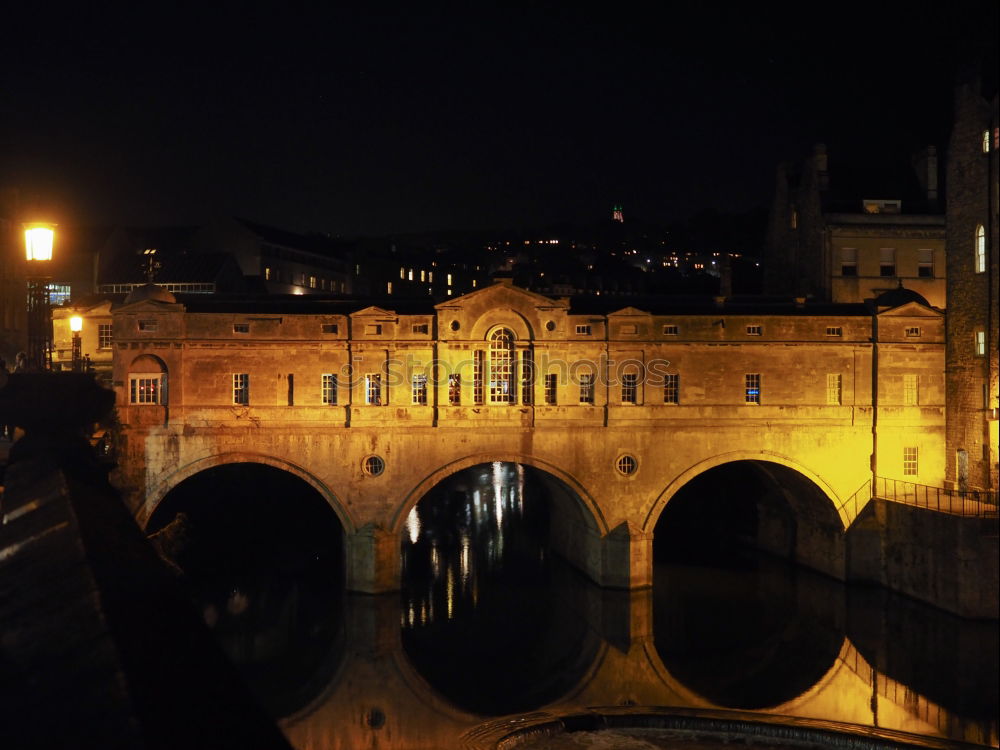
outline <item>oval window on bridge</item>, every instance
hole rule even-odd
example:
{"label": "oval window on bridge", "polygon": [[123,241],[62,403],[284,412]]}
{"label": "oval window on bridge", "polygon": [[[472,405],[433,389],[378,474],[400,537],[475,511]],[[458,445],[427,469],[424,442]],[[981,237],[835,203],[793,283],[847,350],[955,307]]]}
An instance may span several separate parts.
{"label": "oval window on bridge", "polygon": [[628,454],[624,454],[617,459],[616,464],[616,468],[622,475],[629,476],[634,474],[637,470],[637,459],[633,456]]}
{"label": "oval window on bridge", "polygon": [[365,474],[372,476],[379,476],[384,472],[385,466],[384,460],[378,456],[373,455],[368,457],[364,460],[363,467]]}

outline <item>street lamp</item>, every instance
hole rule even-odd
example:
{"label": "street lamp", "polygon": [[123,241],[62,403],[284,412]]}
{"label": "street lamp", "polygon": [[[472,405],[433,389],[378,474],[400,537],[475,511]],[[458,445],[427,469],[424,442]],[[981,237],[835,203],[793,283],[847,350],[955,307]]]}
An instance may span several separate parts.
{"label": "street lamp", "polygon": [[52,332],[51,328],[48,267],[52,258],[54,239],[54,224],[31,223],[24,225],[28,291],[28,336],[27,367],[37,371],[51,368]]}
{"label": "street lamp", "polygon": [[77,314],[70,317],[70,328],[72,332],[72,372],[80,372],[82,367],[82,357],[81,334],[83,323],[83,318]]}

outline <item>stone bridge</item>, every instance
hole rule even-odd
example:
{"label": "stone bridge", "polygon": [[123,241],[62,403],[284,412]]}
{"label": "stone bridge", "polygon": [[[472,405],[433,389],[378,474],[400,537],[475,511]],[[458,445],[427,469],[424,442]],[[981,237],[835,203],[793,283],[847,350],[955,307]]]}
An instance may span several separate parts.
{"label": "stone bridge", "polygon": [[551,490],[551,547],[602,586],[634,589],[652,585],[652,533],[665,507],[684,485],[709,469],[749,460],[773,489],[759,502],[760,545],[842,580],[850,576],[844,535],[855,513],[846,502],[877,472],[935,485],[943,475],[943,333],[941,312],[913,303],[890,309],[831,304],[814,310],[800,303],[751,307],[720,300],[666,309],[626,307],[600,312],[499,284],[431,307],[408,302],[406,312],[339,301],[178,301],[160,289],[133,296],[114,311],[115,379],[120,424],[117,480],[140,523],[147,523],[165,496],[183,481],[217,465],[248,462],[267,464],[303,479],[324,498],[344,526],[348,588],[369,593],[399,587],[401,534],[409,511],[434,485],[463,468],[499,460],[538,468]]}

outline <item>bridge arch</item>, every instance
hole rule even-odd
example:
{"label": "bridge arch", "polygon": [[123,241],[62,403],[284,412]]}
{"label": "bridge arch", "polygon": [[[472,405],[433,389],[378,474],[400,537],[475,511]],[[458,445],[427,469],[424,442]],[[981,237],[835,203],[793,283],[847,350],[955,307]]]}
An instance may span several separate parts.
{"label": "bridge arch", "polygon": [[587,511],[583,516],[587,520],[592,522],[592,528],[601,536],[607,534],[609,530],[606,520],[598,505],[584,486],[574,477],[555,465],[533,456],[512,452],[490,452],[469,455],[449,462],[423,477],[404,496],[403,501],[397,508],[391,521],[390,530],[396,533],[401,532],[410,511],[431,489],[450,476],[473,466],[498,462],[517,463],[532,467],[555,478],[576,496],[582,509]]}
{"label": "bridge arch", "polygon": [[170,473],[149,489],[137,520],[144,529],[157,508],[169,492],[189,478],[206,470],[223,465],[242,463],[261,464],[287,472],[299,478],[315,489],[337,516],[344,530],[345,535],[356,534],[358,527],[357,520],[352,516],[334,492],[312,473],[295,463],[265,454],[252,452],[229,452],[205,457],[192,462]]}
{"label": "bridge arch", "polygon": [[693,479],[711,469],[739,461],[747,461],[776,464],[792,470],[809,480],[825,495],[840,518],[844,530],[849,523],[841,506],[842,501],[830,484],[809,468],[787,456],[772,451],[733,451],[710,457],[692,466],[672,479],[656,499],[643,521],[643,530],[651,533],[664,509],[677,492]]}

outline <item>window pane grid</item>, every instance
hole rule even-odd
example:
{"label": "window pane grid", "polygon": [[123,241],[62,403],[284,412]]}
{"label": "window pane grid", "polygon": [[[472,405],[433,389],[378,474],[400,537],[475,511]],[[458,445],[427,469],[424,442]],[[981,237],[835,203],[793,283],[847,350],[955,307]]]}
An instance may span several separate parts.
{"label": "window pane grid", "polygon": [[584,373],[580,375],[580,403],[590,404],[594,404],[594,375],[591,373]]}
{"label": "window pane grid", "polygon": [[903,474],[909,476],[913,476],[918,474],[918,447],[903,447]]}
{"label": "window pane grid", "polygon": [[474,361],[473,386],[474,403],[478,405],[483,404],[485,400],[484,395],[484,368],[485,351],[476,349]]}
{"label": "window pane grid", "polygon": [[745,403],[757,404],[761,404],[761,376],[758,372],[753,374],[745,374]]}
{"label": "window pane grid", "polygon": [[515,398],[514,387],[515,363],[513,334],[508,329],[498,329],[491,334],[489,343],[490,359],[490,372],[489,376],[490,402],[500,404],[512,404]]}
{"label": "window pane grid", "polygon": [[160,376],[153,376],[143,377],[134,377],[130,379],[130,402],[134,404],[159,404]]}
{"label": "window pane grid", "polygon": [[448,386],[449,392],[449,405],[461,405],[461,379],[460,374],[449,374]]}
{"label": "window pane grid", "polygon": [[621,403],[637,404],[637,389],[638,375],[634,373],[623,374],[621,396]]}
{"label": "window pane grid", "polygon": [[842,402],[842,374],[827,374],[826,397],[826,401],[828,405],[840,405]]}
{"label": "window pane grid", "polygon": [[249,374],[245,373],[235,373],[233,376],[233,404],[244,405],[249,405]]}
{"label": "window pane grid", "polygon": [[412,375],[412,403],[415,405],[427,405],[427,376],[423,374]]}
{"label": "window pane grid", "polygon": [[98,349],[110,349],[112,346],[112,324],[98,324]]}
{"label": "window pane grid", "polygon": [[371,405],[381,405],[381,374],[377,373],[370,373],[365,376],[366,390],[365,394],[366,404]]}
{"label": "window pane grid", "polygon": [[338,382],[336,374],[322,374],[321,395],[322,403],[326,405],[333,405],[337,404],[338,396]]}
{"label": "window pane grid", "polygon": [[665,404],[679,404],[679,374],[666,374],[664,377],[664,390],[663,399]]}
{"label": "window pane grid", "polygon": [[548,405],[556,405],[557,401],[557,373],[545,374],[545,403]]}
{"label": "window pane grid", "polygon": [[903,379],[903,401],[905,405],[918,405],[918,380],[916,374],[904,374]]}

